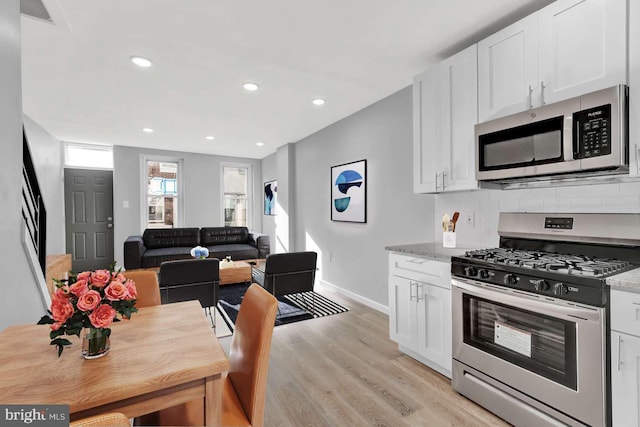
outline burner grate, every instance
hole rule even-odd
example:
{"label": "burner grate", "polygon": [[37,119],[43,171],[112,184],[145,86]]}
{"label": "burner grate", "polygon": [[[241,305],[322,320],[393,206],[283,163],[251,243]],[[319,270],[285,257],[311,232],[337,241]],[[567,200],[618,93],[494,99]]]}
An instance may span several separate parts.
{"label": "burner grate", "polygon": [[470,251],[466,252],[465,257],[486,262],[510,266],[517,266],[529,269],[547,271],[577,276],[600,277],[624,270],[630,266],[630,262],[613,259],[607,259],[578,255],[563,254],[547,252],[519,250],[504,248],[493,248]]}

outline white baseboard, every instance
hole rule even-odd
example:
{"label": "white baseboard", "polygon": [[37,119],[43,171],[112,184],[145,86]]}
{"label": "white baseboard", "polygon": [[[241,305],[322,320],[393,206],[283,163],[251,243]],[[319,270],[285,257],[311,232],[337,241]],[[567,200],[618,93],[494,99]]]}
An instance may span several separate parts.
{"label": "white baseboard", "polygon": [[375,310],[383,313],[388,315],[388,307],[369,299],[331,283],[324,280],[319,280],[318,284],[338,293],[350,298],[367,306]]}

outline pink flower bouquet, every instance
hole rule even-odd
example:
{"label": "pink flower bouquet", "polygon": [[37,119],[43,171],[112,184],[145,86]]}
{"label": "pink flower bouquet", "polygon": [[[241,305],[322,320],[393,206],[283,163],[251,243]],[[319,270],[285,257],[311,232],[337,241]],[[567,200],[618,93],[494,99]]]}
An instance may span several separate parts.
{"label": "pink flower bouquet", "polygon": [[71,345],[70,341],[59,336],[64,335],[76,335],[80,337],[81,332],[84,328],[97,329],[101,335],[109,336],[111,331],[109,328],[113,321],[119,321],[116,314],[120,314],[122,318],[128,319],[138,310],[134,307],[137,296],[136,286],[134,282],[125,278],[119,271],[115,273],[113,264],[109,270],[97,270],[93,272],[86,271],[76,274],[70,272],[69,279],[59,280],[54,279],[56,286],[49,313],[41,318],[38,324],[51,324],[51,345],[57,345],[59,357],[65,346]]}

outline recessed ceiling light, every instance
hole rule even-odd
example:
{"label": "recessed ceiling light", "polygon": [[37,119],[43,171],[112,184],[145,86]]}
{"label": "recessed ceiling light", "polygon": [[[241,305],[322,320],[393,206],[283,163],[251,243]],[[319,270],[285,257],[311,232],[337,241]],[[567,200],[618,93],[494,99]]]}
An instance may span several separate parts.
{"label": "recessed ceiling light", "polygon": [[216,138],[213,136],[206,136],[205,139],[209,140],[213,140]]}
{"label": "recessed ceiling light", "polygon": [[143,130],[142,131],[146,133],[153,133],[155,129],[146,127],[141,129]]}
{"label": "recessed ceiling light", "polygon": [[248,82],[247,82],[243,84],[244,89],[250,91],[256,91],[259,87],[256,83]]}
{"label": "recessed ceiling light", "polygon": [[256,145],[259,146],[264,146],[264,143],[262,142],[257,142]]}
{"label": "recessed ceiling light", "polygon": [[317,99],[313,99],[312,102],[314,105],[319,106],[325,104],[325,100],[320,98],[315,98]]}
{"label": "recessed ceiling light", "polygon": [[146,58],[138,56],[133,56],[129,59],[136,65],[140,67],[146,68],[151,66],[153,62]]}

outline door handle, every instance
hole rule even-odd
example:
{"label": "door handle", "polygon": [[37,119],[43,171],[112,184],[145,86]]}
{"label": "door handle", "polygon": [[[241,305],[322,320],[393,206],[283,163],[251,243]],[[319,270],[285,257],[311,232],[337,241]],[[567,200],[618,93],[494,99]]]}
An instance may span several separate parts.
{"label": "door handle", "polygon": [[531,85],[529,85],[528,88],[528,98],[527,102],[528,104],[528,108],[526,109],[533,109],[532,98],[533,89]]}
{"label": "door handle", "polygon": [[410,281],[409,286],[410,284],[410,301],[414,300],[413,299],[413,285],[417,283],[415,283]]}
{"label": "door handle", "polygon": [[113,226],[114,225],[110,223],[108,224],[107,225],[108,228],[112,228]]}
{"label": "door handle", "polygon": [[416,300],[419,302],[424,299],[424,295],[421,299],[420,295],[420,291],[423,285],[421,284],[416,282]]}
{"label": "door handle", "polygon": [[113,218],[111,216],[107,218],[108,221],[112,221]]}
{"label": "door handle", "polygon": [[544,91],[546,87],[543,81],[541,81],[540,84],[540,103],[541,105],[545,105],[546,104],[544,98]]}
{"label": "door handle", "polygon": [[445,178],[447,175],[445,171],[443,171],[442,174],[442,191],[445,191]]}
{"label": "door handle", "polygon": [[440,175],[440,174],[436,172],[435,175],[435,188],[437,192],[438,190],[438,178]]}

